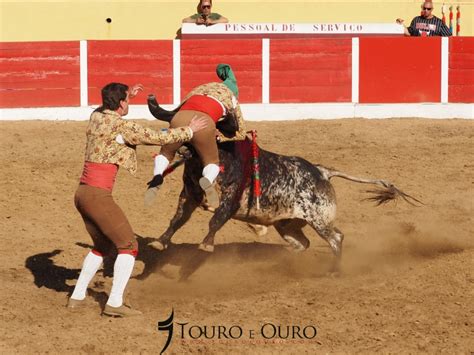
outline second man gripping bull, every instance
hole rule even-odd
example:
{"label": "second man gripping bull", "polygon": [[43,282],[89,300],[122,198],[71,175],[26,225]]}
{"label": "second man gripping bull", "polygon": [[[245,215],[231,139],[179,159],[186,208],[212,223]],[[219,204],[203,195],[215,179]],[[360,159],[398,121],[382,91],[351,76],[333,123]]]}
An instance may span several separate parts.
{"label": "second man gripping bull", "polygon": [[[216,179],[219,174],[219,158],[216,139],[219,142],[245,140],[246,134],[243,117],[238,100],[238,89],[236,79],[230,66],[226,64],[219,64],[216,69],[216,73],[223,82],[211,82],[196,87],[187,95],[170,121],[170,128],[188,125],[193,117],[203,117],[208,123],[207,128],[196,133],[190,142],[196,150],[204,166],[199,184],[205,193],[208,206],[214,208],[219,207],[219,197],[216,184]],[[145,201],[148,205],[154,198],[159,187],[163,182],[163,174],[174,157],[177,150],[181,147],[182,143],[174,143],[162,147],[159,155],[155,156],[154,177],[148,184],[148,189],[145,196]],[[216,129],[216,123],[223,121],[232,127],[231,134],[224,134]]]}

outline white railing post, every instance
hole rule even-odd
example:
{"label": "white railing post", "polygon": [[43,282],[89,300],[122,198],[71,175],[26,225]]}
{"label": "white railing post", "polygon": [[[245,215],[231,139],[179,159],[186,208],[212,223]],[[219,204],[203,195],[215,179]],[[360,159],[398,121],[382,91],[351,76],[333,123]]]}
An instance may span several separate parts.
{"label": "white railing post", "polygon": [[442,37],[441,40],[441,103],[448,103],[449,99],[448,97],[449,89],[449,37]]}
{"label": "white railing post", "polygon": [[352,40],[352,103],[359,103],[359,38],[357,37],[353,37]]}
{"label": "white railing post", "polygon": [[262,103],[267,105],[270,101],[270,45],[270,40],[267,38],[263,38],[262,41]]}
{"label": "white railing post", "polygon": [[87,40],[81,40],[80,43],[80,107],[84,107],[88,106],[88,53]]}
{"label": "white railing post", "polygon": [[176,39],[173,42],[173,105],[178,106],[181,101],[181,57],[180,44],[180,40]]}

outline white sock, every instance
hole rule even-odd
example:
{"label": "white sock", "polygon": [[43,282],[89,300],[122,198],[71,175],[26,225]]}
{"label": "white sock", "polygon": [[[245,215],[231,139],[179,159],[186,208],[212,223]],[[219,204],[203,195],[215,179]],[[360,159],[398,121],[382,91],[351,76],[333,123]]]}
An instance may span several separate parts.
{"label": "white sock", "polygon": [[104,257],[94,254],[91,250],[87,255],[84,260],[82,268],[77,282],[73,292],[70,298],[77,300],[81,300],[85,299],[87,287],[101,265]]}
{"label": "white sock", "polygon": [[218,165],[216,164],[209,164],[205,166],[202,172],[202,175],[208,179],[212,184],[217,177],[220,171],[220,169]]}
{"label": "white sock", "polygon": [[119,254],[115,262],[114,267],[114,273],[112,287],[109,298],[107,302],[108,305],[114,307],[120,307],[123,303],[123,294],[133,270],[134,265],[135,261],[135,256],[128,254]]}
{"label": "white sock", "polygon": [[160,154],[161,155],[157,155],[154,159],[154,175],[162,175],[168,166],[169,165],[169,161],[165,156]]}

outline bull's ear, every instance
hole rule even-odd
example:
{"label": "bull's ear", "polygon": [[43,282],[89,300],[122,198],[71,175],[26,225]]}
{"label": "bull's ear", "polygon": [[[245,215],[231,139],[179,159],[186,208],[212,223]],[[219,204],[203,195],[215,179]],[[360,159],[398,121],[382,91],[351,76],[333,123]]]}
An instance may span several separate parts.
{"label": "bull's ear", "polygon": [[179,110],[180,106],[175,109],[171,111],[166,110],[161,107],[157,101],[155,95],[151,94],[150,94],[147,99],[148,107],[152,115],[159,120],[167,122],[170,122],[178,110]]}

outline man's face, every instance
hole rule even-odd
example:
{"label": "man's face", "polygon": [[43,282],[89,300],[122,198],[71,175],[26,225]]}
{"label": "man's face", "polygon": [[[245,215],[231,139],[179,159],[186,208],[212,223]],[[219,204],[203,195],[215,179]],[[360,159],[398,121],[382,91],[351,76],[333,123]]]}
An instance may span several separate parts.
{"label": "man's face", "polygon": [[422,16],[426,18],[431,16],[432,14],[433,8],[433,4],[430,2],[424,2],[422,6]]}
{"label": "man's face", "polygon": [[211,5],[210,1],[202,1],[201,4],[201,13],[202,13],[207,16],[211,13],[211,9],[212,5]]}

